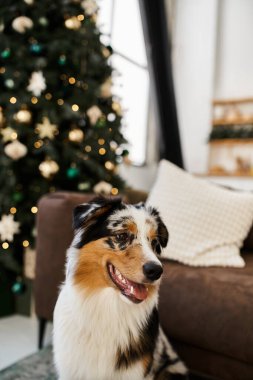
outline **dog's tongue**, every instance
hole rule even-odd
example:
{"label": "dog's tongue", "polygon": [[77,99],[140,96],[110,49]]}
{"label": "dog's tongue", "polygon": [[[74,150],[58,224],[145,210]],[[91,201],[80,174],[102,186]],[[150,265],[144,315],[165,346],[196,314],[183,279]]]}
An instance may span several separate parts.
{"label": "dog's tongue", "polygon": [[131,297],[132,296],[137,299],[141,301],[145,300],[146,299],[148,295],[148,291],[147,289],[144,285],[135,283],[128,280],[128,284],[131,286],[124,290],[124,292],[126,295]]}
{"label": "dog's tongue", "polygon": [[146,299],[148,295],[148,290],[145,285],[134,282],[130,280],[125,277],[111,264],[110,263],[108,267],[111,277],[116,285],[118,286],[122,293],[123,294],[133,301],[133,302],[138,303]]}

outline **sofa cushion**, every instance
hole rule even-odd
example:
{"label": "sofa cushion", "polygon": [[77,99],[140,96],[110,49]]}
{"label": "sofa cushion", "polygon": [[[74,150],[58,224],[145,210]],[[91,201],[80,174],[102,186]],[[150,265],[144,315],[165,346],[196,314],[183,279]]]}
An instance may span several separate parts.
{"label": "sofa cushion", "polygon": [[161,321],[166,333],[177,341],[201,348],[249,363],[253,364],[253,255],[245,255],[246,266],[242,269],[230,268],[197,268],[189,267],[173,262],[164,261],[164,274],[160,291],[160,313]]}
{"label": "sofa cushion", "polygon": [[163,251],[163,256],[186,264],[196,266],[223,266],[244,267],[244,262],[240,255],[240,248],[250,229],[253,218],[253,194],[228,190],[210,183],[206,180],[197,178],[182,170],[167,161],[162,160],[159,166],[158,175],[154,186],[150,193],[147,203],[158,208],[168,228],[170,235],[169,245]]}

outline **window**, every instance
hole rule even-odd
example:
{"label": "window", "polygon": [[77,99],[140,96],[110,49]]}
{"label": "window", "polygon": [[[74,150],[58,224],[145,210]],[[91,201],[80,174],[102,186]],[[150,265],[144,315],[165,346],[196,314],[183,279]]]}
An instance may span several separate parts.
{"label": "window", "polygon": [[149,79],[144,39],[138,0],[100,0],[98,4],[100,8],[98,25],[103,35],[103,41],[106,45],[110,44],[114,50],[114,54],[111,59],[112,66],[115,70],[114,77],[114,92],[119,97],[124,111],[123,120],[123,132],[129,143],[129,157],[133,164],[138,165],[144,164],[146,159],[146,148],[148,116],[149,84]]}

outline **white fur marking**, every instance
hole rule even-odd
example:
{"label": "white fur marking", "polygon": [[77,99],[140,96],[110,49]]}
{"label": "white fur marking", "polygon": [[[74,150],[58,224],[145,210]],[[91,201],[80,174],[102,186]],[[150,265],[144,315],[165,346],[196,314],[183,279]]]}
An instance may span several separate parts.
{"label": "white fur marking", "polygon": [[92,296],[85,297],[73,286],[66,284],[63,287],[56,306],[54,316],[54,341],[55,361],[56,367],[60,375],[64,374],[69,379],[81,380],[85,379],[108,380],[143,380],[143,367],[139,364],[134,366],[129,369],[120,371],[115,371],[115,360],[118,347],[123,350],[127,347],[129,339],[129,330],[135,339],[139,336],[139,331],[145,323],[153,308],[157,303],[157,294],[149,298],[138,305],[122,302],[121,298],[118,291],[112,288],[107,288]]}

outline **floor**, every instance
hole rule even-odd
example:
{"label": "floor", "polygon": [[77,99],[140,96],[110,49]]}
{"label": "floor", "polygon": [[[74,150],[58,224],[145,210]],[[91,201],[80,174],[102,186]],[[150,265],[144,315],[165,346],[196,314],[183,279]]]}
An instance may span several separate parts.
{"label": "floor", "polygon": [[[4,368],[37,351],[37,341],[38,329],[37,322],[36,318],[31,318],[18,315],[14,315],[9,317],[3,318],[0,319],[0,370]],[[52,325],[48,323],[45,339],[45,346],[51,342]]]}

